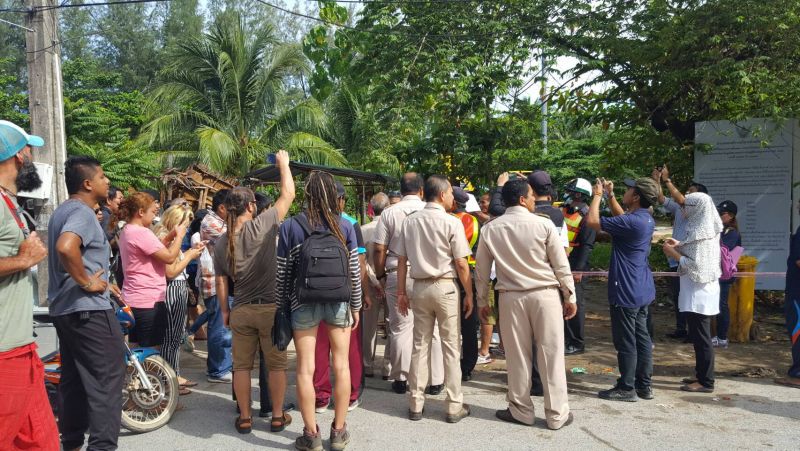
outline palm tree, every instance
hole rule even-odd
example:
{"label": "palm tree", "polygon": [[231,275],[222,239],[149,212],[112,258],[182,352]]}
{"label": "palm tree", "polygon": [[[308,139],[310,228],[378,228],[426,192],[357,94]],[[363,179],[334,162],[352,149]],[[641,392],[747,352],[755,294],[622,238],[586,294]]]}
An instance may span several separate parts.
{"label": "palm tree", "polygon": [[361,169],[381,172],[395,175],[400,172],[401,166],[397,158],[384,143],[388,141],[379,123],[374,106],[369,102],[366,88],[360,87],[348,80],[342,80],[326,102],[326,109],[330,122],[328,133],[329,139],[335,146],[341,150],[352,165]]}
{"label": "palm tree", "polygon": [[218,20],[204,36],[186,41],[178,45],[172,56],[172,61],[160,75],[156,85],[149,95],[148,110],[150,119],[143,128],[140,141],[167,151],[195,155],[213,170],[228,175],[242,175],[264,160],[265,155],[283,147],[297,160],[326,165],[344,165],[344,156],[321,137],[327,125],[325,113],[317,101],[292,98],[290,85],[294,78],[307,71],[307,62],[299,46],[278,43],[272,26],[266,25],[253,32],[245,31],[239,16]]}

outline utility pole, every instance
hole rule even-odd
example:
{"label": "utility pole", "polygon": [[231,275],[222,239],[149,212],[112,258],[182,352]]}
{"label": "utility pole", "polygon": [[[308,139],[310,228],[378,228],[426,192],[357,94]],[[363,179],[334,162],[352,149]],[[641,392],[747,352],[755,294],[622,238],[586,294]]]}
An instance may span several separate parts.
{"label": "utility pole", "polygon": [[[64,180],[64,164],[66,157],[66,150],[60,51],[61,47],[58,35],[58,19],[56,5],[52,0],[26,0],[26,5],[29,10],[26,21],[27,27],[33,30],[26,33],[27,66],[30,122],[31,133],[43,137],[46,145],[33,151],[34,161],[51,166],[53,175],[46,199],[34,199],[38,234],[46,243],[48,222],[55,208],[67,198],[66,188]],[[40,306],[47,298],[48,269],[46,263],[38,264],[37,275],[39,300]]]}
{"label": "utility pole", "polygon": [[542,137],[543,153],[548,154],[548,111],[546,87],[547,83],[546,64],[546,59],[544,47],[541,48],[541,89],[540,96],[542,120],[541,124],[542,132]]}

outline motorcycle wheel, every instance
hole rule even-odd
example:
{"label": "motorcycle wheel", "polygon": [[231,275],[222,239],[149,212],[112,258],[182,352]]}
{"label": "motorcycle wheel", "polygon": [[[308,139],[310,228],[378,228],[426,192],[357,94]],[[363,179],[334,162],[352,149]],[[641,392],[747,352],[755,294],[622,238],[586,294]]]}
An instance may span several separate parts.
{"label": "motorcycle wheel", "polygon": [[123,389],[122,426],[133,432],[141,433],[155,430],[168,423],[178,404],[179,392],[179,385],[177,376],[174,370],[161,356],[155,355],[146,358],[142,363],[142,366],[154,390],[149,391],[144,388],[133,365],[128,365],[126,376],[126,385]]}

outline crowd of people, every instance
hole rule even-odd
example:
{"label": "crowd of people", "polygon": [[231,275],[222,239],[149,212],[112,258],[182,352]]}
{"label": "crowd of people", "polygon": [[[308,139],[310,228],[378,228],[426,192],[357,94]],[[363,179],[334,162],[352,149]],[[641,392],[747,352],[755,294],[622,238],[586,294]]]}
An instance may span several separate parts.
{"label": "crowd of people", "polygon": [[[242,186],[216,193],[209,210],[194,211],[185,199],[170,199],[162,207],[158,193],[124,192],[110,184],[100,162],[90,157],[70,157],[63,168],[69,199],[57,207],[48,222],[46,246],[36,234],[16,201],[17,193],[41,185],[30,153],[44,141],[9,122],[0,121],[0,187],[5,205],[0,208],[0,370],[6,385],[0,393],[0,448],[81,449],[88,433],[88,449],[116,449],[120,425],[124,341],[111,299],[130,305],[136,322],[127,340],[134,345],[157,348],[179,376],[180,395],[189,395],[197,382],[185,378],[180,365],[181,346],[192,349],[194,337],[206,333],[208,382],[230,383],[239,412],[232,425],[242,435],[252,431],[251,376],[258,355],[261,393],[259,416],[270,417],[270,431],[280,432],[293,422],[287,397],[288,350],[275,342],[282,327],[289,327],[297,357],[297,405],[304,427],[294,446],[299,450],[323,450],[322,431],[316,418],[333,404],[334,416],[329,429],[330,449],[344,450],[351,441],[346,416],[361,403],[364,378],[381,376],[397,394],[408,394],[408,420],[424,418],[426,397],[445,392],[447,422],[455,424],[472,413],[461,389],[478,364],[490,363],[493,332],[497,329],[508,372],[508,408],[496,411],[499,420],[526,425],[534,424],[534,396],[542,396],[547,427],[556,431],[575,421],[568,402],[565,357],[586,352],[584,273],[597,238],[608,235],[612,248],[607,281],[612,336],[620,375],[614,386],[597,394],[603,399],[628,402],[653,399],[653,331],[650,307],[657,294],[649,263],[655,225],[653,209],[661,206],[674,217],[673,235],[662,248],[677,276],[669,279],[676,312],[676,329],[670,336],[691,341],[695,351],[695,374],[685,379],[684,392],[714,392],[714,348],[727,348],[729,320],[727,301],[742,240],[736,224],[737,205],[728,200],[715,205],[705,186],[694,182],[683,194],[673,185],[667,165],[654,169],[649,177],[628,179],[620,201],[612,181],[575,179],[564,187],[564,201],[557,204],[556,188],[545,171],[500,174],[495,188],[477,197],[440,175],[403,174],[399,192],[377,193],[369,201],[370,222],[363,225],[345,212],[348,191],[327,172],[314,171],[305,179],[299,213],[287,218],[297,196],[286,151],[276,153],[281,180],[277,200]],[[44,390],[42,365],[33,338],[31,268],[48,259],[48,302],[60,343],[62,363],[59,420],[57,427]],[[779,383],[800,388],[800,233],[793,235],[787,274],[786,313],[794,365]],[[386,344],[383,358],[377,352],[378,324],[385,320]],[[710,333],[716,316],[716,336]]]}

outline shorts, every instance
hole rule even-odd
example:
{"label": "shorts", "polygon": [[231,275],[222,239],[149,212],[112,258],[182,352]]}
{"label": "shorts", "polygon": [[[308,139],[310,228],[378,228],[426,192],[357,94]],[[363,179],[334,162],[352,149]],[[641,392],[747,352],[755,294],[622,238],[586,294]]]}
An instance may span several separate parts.
{"label": "shorts", "polygon": [[167,309],[164,301],[157,302],[153,308],[139,308],[131,307],[135,320],[135,325],[129,336],[130,342],[135,343],[142,347],[155,347],[163,344],[167,326]]}
{"label": "shorts", "polygon": [[490,308],[490,312],[485,322],[482,323],[485,325],[496,325],[499,317],[499,307],[497,301],[499,297],[499,293],[494,289],[494,282],[490,283],[487,301],[487,304]]}
{"label": "shorts", "polygon": [[348,327],[353,323],[348,302],[338,302],[336,303],[325,303],[303,304],[296,310],[292,311],[291,316],[292,326],[293,330],[303,330],[310,329],[319,325],[319,323],[324,321],[329,327],[338,327],[343,328]]}
{"label": "shorts", "polygon": [[254,367],[254,361],[260,347],[268,371],[279,371],[288,369],[287,351],[279,351],[272,343],[272,329],[275,321],[276,305],[272,304],[242,304],[234,306],[229,319],[230,326],[232,333],[232,349],[233,371],[251,371]]}

